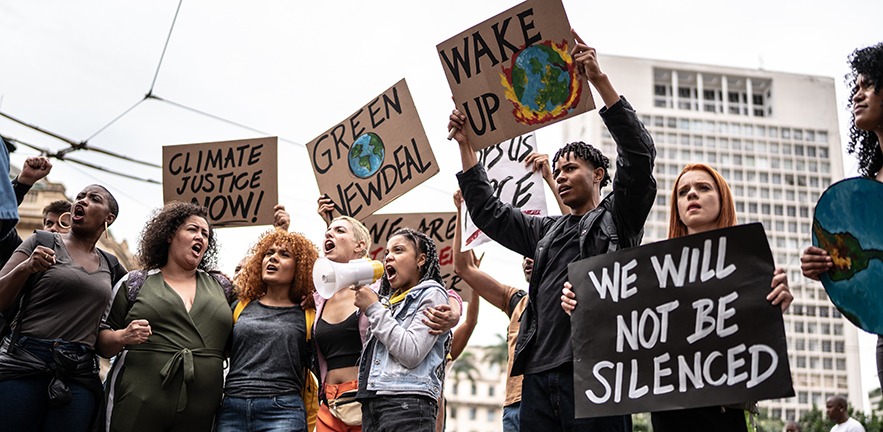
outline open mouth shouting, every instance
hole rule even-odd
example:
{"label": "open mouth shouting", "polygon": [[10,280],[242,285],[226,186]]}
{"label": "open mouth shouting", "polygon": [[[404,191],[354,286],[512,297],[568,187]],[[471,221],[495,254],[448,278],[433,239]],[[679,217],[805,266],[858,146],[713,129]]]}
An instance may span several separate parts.
{"label": "open mouth shouting", "polygon": [[200,257],[205,246],[201,243],[196,243],[190,248],[194,251],[195,256]]}
{"label": "open mouth shouting", "polygon": [[83,220],[85,216],[85,210],[83,206],[77,203],[74,207],[73,211],[71,214],[71,218],[72,222],[79,222]]}
{"label": "open mouth shouting", "polygon": [[573,188],[568,185],[564,184],[562,184],[557,187],[559,196],[563,197],[566,194]]}
{"label": "open mouth shouting", "polygon": [[333,240],[331,239],[326,239],[324,243],[324,253],[326,256],[334,250],[336,246]]}
{"label": "open mouth shouting", "polygon": [[392,285],[394,280],[396,279],[397,273],[395,266],[389,264],[384,267],[385,273],[391,285]]}

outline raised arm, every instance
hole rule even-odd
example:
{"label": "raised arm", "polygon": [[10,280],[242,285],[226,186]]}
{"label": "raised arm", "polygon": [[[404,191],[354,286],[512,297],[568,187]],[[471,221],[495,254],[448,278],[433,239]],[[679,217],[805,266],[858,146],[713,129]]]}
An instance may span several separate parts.
{"label": "raised arm", "polygon": [[450,353],[452,360],[456,360],[462,353],[465,349],[477,324],[477,320],[479,312],[480,297],[477,292],[473,290],[471,299],[469,300],[465,321],[458,327],[457,327],[453,334],[452,344]]}

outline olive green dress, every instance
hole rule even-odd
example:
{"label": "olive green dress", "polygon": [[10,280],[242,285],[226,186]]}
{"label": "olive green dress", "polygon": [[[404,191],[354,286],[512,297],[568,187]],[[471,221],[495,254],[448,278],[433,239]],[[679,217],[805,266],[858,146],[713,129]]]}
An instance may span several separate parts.
{"label": "olive green dress", "polygon": [[180,296],[165,283],[159,270],[150,270],[134,303],[130,304],[127,295],[126,278],[116,289],[106,322],[111,329],[124,329],[133,319],[147,319],[153,333],[144,344],[128,346],[118,357],[107,379],[107,422],[109,431],[211,431],[214,416],[221,400],[223,385],[222,368],[232,328],[232,312],[222,287],[208,274],[201,271],[197,272],[197,288],[192,307],[188,314]]}

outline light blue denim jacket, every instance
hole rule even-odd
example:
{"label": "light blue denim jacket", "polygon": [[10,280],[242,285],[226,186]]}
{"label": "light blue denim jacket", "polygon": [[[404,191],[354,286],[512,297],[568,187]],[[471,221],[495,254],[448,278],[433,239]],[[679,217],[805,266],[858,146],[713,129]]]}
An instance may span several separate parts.
{"label": "light blue denim jacket", "polygon": [[[402,302],[387,308],[378,303],[371,305],[365,312],[369,320],[368,341],[377,340],[370,363],[366,388],[370,391],[376,391],[378,395],[400,395],[407,394],[428,396],[436,400],[440,397],[444,378],[444,362],[446,354],[446,348],[451,337],[450,331],[440,335],[431,335],[428,328],[423,322],[423,311],[430,307],[447,302],[448,295],[443,286],[431,280],[422,282],[413,288]],[[363,357],[362,362],[370,360]]]}

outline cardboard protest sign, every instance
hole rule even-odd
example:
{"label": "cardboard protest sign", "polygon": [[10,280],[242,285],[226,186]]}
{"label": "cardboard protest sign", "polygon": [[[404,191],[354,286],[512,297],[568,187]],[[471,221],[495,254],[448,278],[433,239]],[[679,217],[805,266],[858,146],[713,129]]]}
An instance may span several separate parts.
{"label": "cardboard protest sign", "polygon": [[406,82],[402,79],[354,113],[306,145],[321,194],[328,194],[333,201],[337,213],[357,218],[364,218],[439,172],[439,168],[427,138]]}
{"label": "cardboard protest sign", "polygon": [[795,395],[792,384],[781,310],[766,300],[774,270],[772,256],[761,224],[755,223],[670,240],[597,256],[570,264],[568,274],[580,303],[572,315],[572,341],[574,356],[574,384],[576,417],[591,417],[740,403]]}
{"label": "cardboard protest sign", "polygon": [[574,45],[567,16],[561,0],[528,0],[473,27],[437,45],[438,54],[453,95],[456,107],[467,116],[466,133],[475,151],[593,109],[594,105],[588,83],[577,74],[570,52]]}
{"label": "cardboard protest sign", "polygon": [[370,252],[370,258],[377,260],[383,260],[387,239],[398,229],[407,227],[424,233],[434,241],[438,250],[441,272],[447,289],[454,289],[467,302],[471,295],[471,288],[458,276],[453,273],[453,243],[456,226],[456,212],[437,213],[374,214],[361,220],[371,234],[372,246]]}
{"label": "cardboard protest sign", "polygon": [[[490,183],[494,190],[494,194],[502,201],[522,210],[524,214],[543,216],[547,214],[547,209],[544,186],[545,182],[540,172],[532,172],[530,168],[524,166],[524,160],[537,149],[536,140],[533,132],[484,149],[479,152],[479,161],[486,169]],[[464,208],[465,216],[463,227],[463,250],[468,250],[492,240],[475,225]]]}
{"label": "cardboard protest sign", "polygon": [[163,195],[164,203],[175,200],[196,203],[206,207],[213,226],[220,227],[261,225],[274,223],[274,207],[278,202],[277,137],[194,144],[163,146]]}

